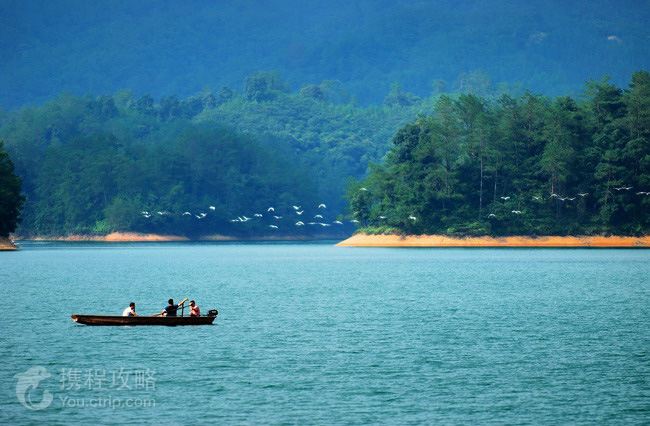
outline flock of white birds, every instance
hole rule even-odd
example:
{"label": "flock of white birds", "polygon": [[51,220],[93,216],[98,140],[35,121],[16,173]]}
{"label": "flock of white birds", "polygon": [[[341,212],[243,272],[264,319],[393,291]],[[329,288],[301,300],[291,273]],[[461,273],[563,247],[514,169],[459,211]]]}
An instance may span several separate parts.
{"label": "flock of white birds", "polygon": [[[267,225],[269,229],[276,230],[280,229],[280,224],[284,223],[288,220],[298,227],[305,226],[312,226],[329,227],[333,225],[341,226],[345,224],[342,221],[336,220],[329,222],[325,220],[324,212],[327,208],[326,204],[320,203],[317,207],[319,213],[313,216],[313,221],[307,221],[305,213],[305,209],[298,205],[292,205],[288,210],[292,215],[283,216],[277,215],[275,207],[268,207],[265,213],[254,213],[249,216],[245,215],[241,215],[230,220],[231,223],[245,223],[251,221],[257,221],[265,219],[263,218],[272,219],[276,224]],[[155,212],[143,211],[140,214],[145,218],[150,218],[155,215],[162,216],[184,216],[193,217],[200,221],[210,215],[206,212],[191,213],[189,210],[182,213],[175,213],[164,210]],[[216,211],[216,206],[208,206],[208,211]],[[354,219],[349,221],[351,223],[360,223]],[[284,218],[285,222],[281,222]]]}
{"label": "flock of white birds", "polygon": [[[553,193],[547,198],[551,199],[555,199],[561,202],[573,201],[577,199],[578,197],[582,198],[587,197],[590,193],[579,193],[573,196],[561,196],[555,193]],[[629,191],[634,188],[631,186],[623,186],[619,187],[613,187],[612,189],[618,192],[623,191]],[[650,196],[650,192],[643,191],[639,191],[635,193],[638,196]],[[538,196],[533,196],[532,199],[536,201],[542,201],[546,197]],[[520,210],[512,210],[511,213],[517,215],[524,214],[524,212]],[[502,196],[501,199],[507,202],[511,197],[509,196]],[[490,213],[487,218],[495,218],[497,217],[494,213]]]}
{"label": "flock of white birds", "polygon": [[[290,211],[296,216],[291,216],[287,218],[275,214],[275,207],[267,207],[267,217],[271,217],[276,221],[280,221],[284,219],[290,219],[292,223],[295,219],[304,219],[303,214],[305,213],[305,209],[297,205],[292,205]],[[310,221],[306,223],[302,220],[295,221],[294,226],[300,227],[308,225],[313,226],[329,227],[333,225],[343,225],[343,221],[335,220],[330,223],[325,221],[323,214],[314,214],[313,219],[317,219],[320,221]],[[251,218],[243,215],[230,220],[231,223],[245,223],[249,221],[262,219],[266,216],[262,213],[254,213]],[[326,204],[322,203],[317,206],[319,211],[325,211],[327,208]],[[267,227],[274,230],[279,229],[279,225],[271,224]],[[351,220],[350,223],[359,223],[355,220]]]}
{"label": "flock of white birds", "polygon": [[[343,221],[337,220],[330,222],[325,221],[325,216],[320,213],[314,215],[312,221],[305,222],[303,216],[305,209],[298,205],[293,205],[288,210],[296,216],[286,217],[275,214],[276,211],[274,207],[268,207],[266,211],[266,216],[262,213],[254,213],[249,217],[245,215],[238,216],[230,220],[231,223],[245,223],[249,221],[261,220],[265,218],[272,218],[277,224],[271,224],[267,227],[275,231],[280,228],[278,225],[282,219],[288,219],[292,222],[296,220],[292,225],[297,227],[308,226],[314,226],[329,227],[333,225],[343,225]],[[553,192],[547,199],[555,199],[561,202],[574,201],[579,197],[582,198],[587,197],[590,193],[579,193],[574,196],[561,196]],[[150,218],[155,215],[164,216],[178,215],[167,211],[157,211],[155,212],[143,211],[141,213],[143,217]],[[194,213],[186,211],[179,215],[194,217],[198,220],[205,219],[209,214],[205,212]],[[613,188],[616,192],[633,190],[633,186],[622,186]],[[324,203],[320,203],[317,208],[319,212],[323,212],[328,208]],[[635,195],[642,196],[650,196],[650,191],[638,191]],[[525,214],[525,212],[520,210],[512,210],[510,214],[519,215]],[[536,201],[541,201],[547,197],[536,195],[531,198]],[[418,219],[415,215],[409,215],[408,220],[415,223]],[[504,201],[510,200],[512,196],[501,196],[500,199]],[[497,214],[491,213],[487,217],[491,219],[497,218]],[[208,211],[215,211],[216,207],[212,205],[208,207]],[[357,219],[353,219],[348,222],[355,224],[359,223]],[[367,192],[368,188],[362,187],[358,191]],[[381,220],[386,220],[387,216],[377,216]]]}

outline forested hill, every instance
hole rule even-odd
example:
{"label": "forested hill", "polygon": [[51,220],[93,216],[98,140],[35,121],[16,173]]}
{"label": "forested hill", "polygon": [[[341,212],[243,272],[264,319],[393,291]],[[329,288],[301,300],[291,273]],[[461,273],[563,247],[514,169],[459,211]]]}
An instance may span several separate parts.
{"label": "forested hill", "polygon": [[216,92],[207,91],[182,99],[172,96],[155,100],[147,95],[135,96],[128,92],[96,97],[63,95],[42,105],[0,115],[0,134],[22,180],[26,201],[19,233],[29,235],[104,234],[113,231],[135,231],[203,236],[218,233],[232,235],[300,235],[351,232],[354,226],[335,222],[346,210],[343,194],[350,179],[364,177],[369,163],[381,161],[396,130],[420,114],[431,113],[436,97],[420,99],[394,86],[382,106],[355,107],[339,83],[328,81],[292,92],[276,73],[257,73],[247,77],[245,89],[238,93],[225,88]]}
{"label": "forested hill", "polygon": [[[501,94],[486,98],[470,93],[437,95],[422,99],[395,86],[387,93],[382,106],[356,107],[340,84],[329,80],[292,91],[277,73],[256,73],[248,77],[242,93],[226,89],[206,91],[187,98],[138,96],[125,92],[100,97],[63,95],[42,105],[0,115],[0,135],[22,181],[26,198],[20,235],[104,234],[113,231],[133,231],[203,236],[215,233],[240,236],[337,234],[353,231],[352,221],[384,231],[462,235],[483,234],[640,234],[649,232],[650,174],[650,79],[648,72],[637,72],[625,91],[604,80],[589,83],[580,98]],[[370,164],[373,172],[356,187],[352,180],[365,178]],[[349,207],[342,196],[352,184]]]}
{"label": "forested hill", "polygon": [[361,103],[379,102],[394,81],[424,98],[434,90],[460,91],[469,83],[485,86],[487,82],[521,87],[550,95],[578,93],[584,82],[608,74],[621,86],[634,70],[650,68],[650,8],[647,1],[619,0],[564,1],[560,0],[505,1],[501,0],[451,0],[395,2],[391,0],[221,1],[91,1],[79,0],[43,1],[3,0],[0,25],[0,108],[11,109],[28,103],[37,104],[64,92],[80,95],[110,93],[129,87],[139,96],[148,93],[157,99],[171,95],[186,97],[207,87],[216,90],[225,85],[237,91],[242,90],[245,76],[259,69],[279,70],[295,90],[308,81],[316,83],[325,79],[340,80]]}
{"label": "forested hill", "polygon": [[464,95],[454,98],[443,96],[437,101],[435,115],[423,117],[399,130],[384,164],[375,167],[369,177],[351,189],[349,196],[355,217],[372,233],[397,232],[414,234],[481,235],[583,235],[596,234],[645,235],[650,234],[650,72],[634,73],[628,88],[624,91],[607,82],[591,83],[580,101],[567,97],[547,98],[528,94],[518,98],[505,95],[496,100],[488,100],[472,95]]}

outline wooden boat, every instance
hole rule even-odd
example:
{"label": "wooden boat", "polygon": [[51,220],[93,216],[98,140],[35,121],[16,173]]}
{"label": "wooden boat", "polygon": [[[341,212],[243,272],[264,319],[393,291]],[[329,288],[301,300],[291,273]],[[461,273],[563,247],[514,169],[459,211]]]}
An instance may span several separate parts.
{"label": "wooden boat", "polygon": [[197,317],[185,316],[168,317],[158,316],[130,316],[132,317],[120,316],[88,315],[82,315],[74,314],[71,316],[72,320],[80,324],[96,326],[178,326],[201,325],[212,325],[217,315],[217,310],[212,310],[208,316],[201,316]]}

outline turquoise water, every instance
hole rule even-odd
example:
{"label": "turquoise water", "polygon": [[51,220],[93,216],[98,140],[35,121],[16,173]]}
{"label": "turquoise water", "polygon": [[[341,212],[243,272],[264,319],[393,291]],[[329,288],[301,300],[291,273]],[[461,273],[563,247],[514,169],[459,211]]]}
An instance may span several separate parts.
{"label": "turquoise water", "polygon": [[[324,424],[512,423],[525,424],[647,424],[650,420],[650,250],[500,249],[379,249],[337,248],[329,244],[85,244],[25,243],[18,253],[0,253],[0,282],[7,316],[0,322],[0,424],[45,424],[184,423],[193,422]],[[196,299],[203,310],[218,307],[220,314],[213,327],[100,328],[75,325],[68,316],[73,313],[119,314],[133,299],[141,314],[160,311],[169,297]],[[48,395],[53,399],[47,408],[29,411],[18,400],[15,375],[40,366],[50,375],[27,392],[34,408]]]}

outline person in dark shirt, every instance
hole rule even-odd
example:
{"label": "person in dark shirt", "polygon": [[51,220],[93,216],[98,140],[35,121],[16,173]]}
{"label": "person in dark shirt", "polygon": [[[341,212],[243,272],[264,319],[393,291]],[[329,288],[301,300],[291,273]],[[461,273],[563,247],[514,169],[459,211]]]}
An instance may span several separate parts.
{"label": "person in dark shirt", "polygon": [[174,303],[173,299],[169,299],[168,301],[168,305],[165,307],[161,313],[162,316],[177,316],[177,312],[179,305],[175,304]]}

